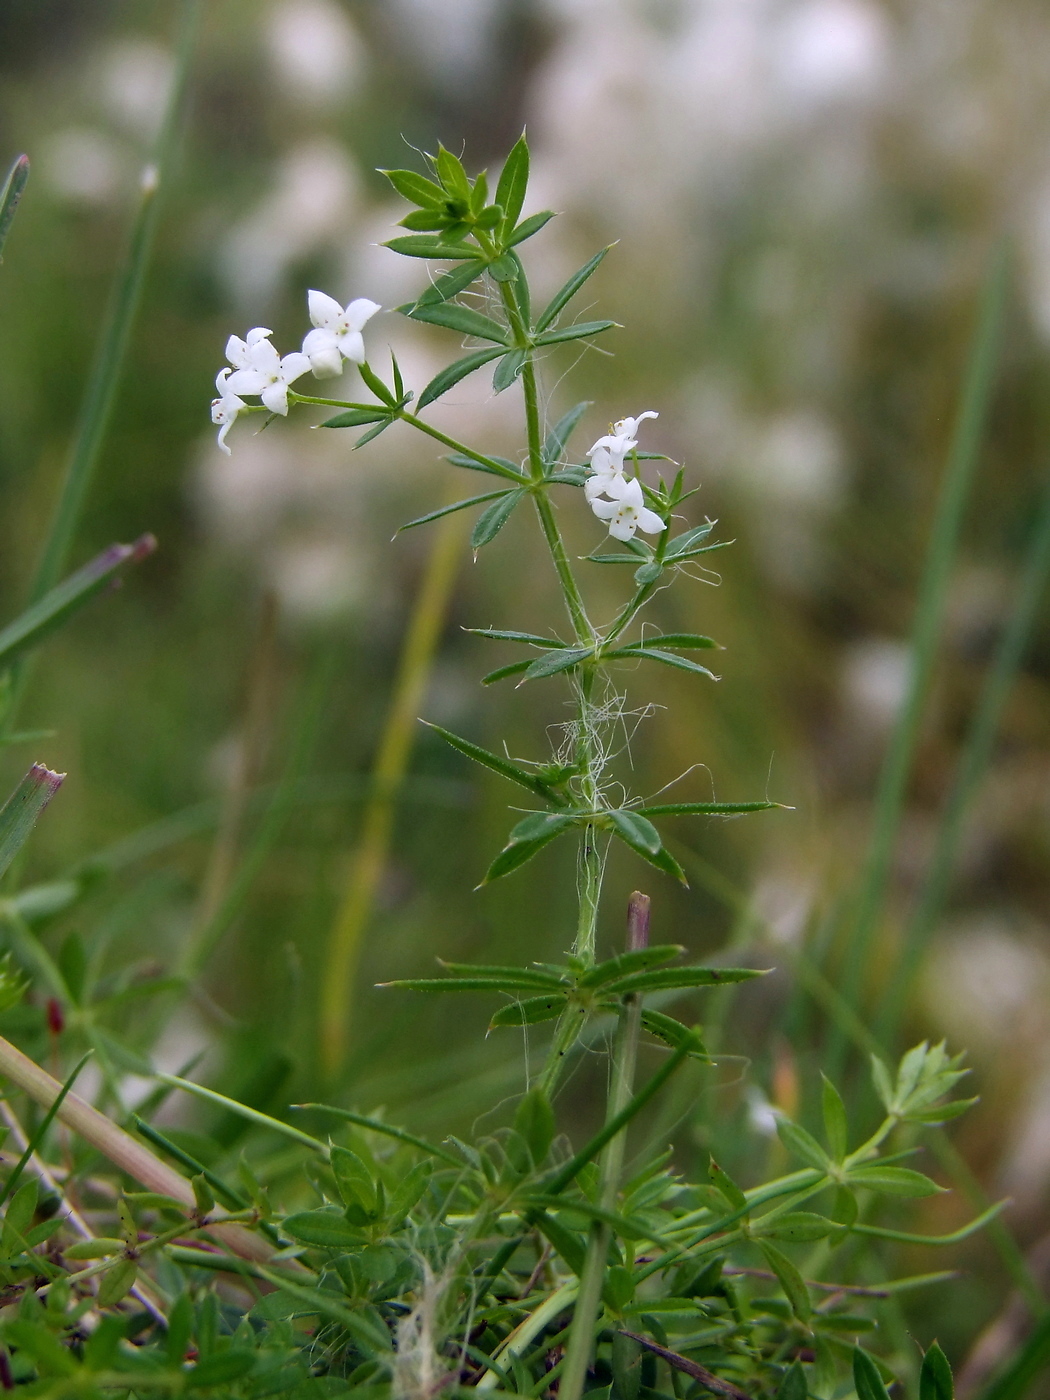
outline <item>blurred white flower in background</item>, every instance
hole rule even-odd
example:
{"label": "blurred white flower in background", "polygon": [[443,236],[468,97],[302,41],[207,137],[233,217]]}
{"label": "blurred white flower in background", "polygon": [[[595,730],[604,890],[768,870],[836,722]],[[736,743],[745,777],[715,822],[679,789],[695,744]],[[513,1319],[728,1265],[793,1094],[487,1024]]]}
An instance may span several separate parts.
{"label": "blurred white flower in background", "polygon": [[266,38],[276,74],[288,96],[307,105],[322,109],[345,102],[361,79],[364,65],[362,45],[345,9],[330,0],[281,0],[270,8],[266,23]]}
{"label": "blurred white flower in background", "polygon": [[883,10],[868,0],[810,0],[787,11],[779,25],[772,53],[772,64],[779,92],[799,115],[808,116],[831,104],[862,106],[884,94],[891,54],[890,33]]}
{"label": "blurred white flower in background", "polygon": [[92,91],[97,92],[108,115],[129,136],[144,144],[149,144],[157,134],[167,104],[174,73],[172,54],[162,45],[144,38],[130,38],[108,45],[99,56],[97,78],[92,85]]}
{"label": "blurred white flower in background", "polygon": [[868,637],[853,643],[844,649],[840,663],[840,691],[851,728],[857,726],[881,735],[887,732],[897,715],[906,695],[911,673],[911,650],[905,643],[888,638]]}
{"label": "blurred white flower in background", "polygon": [[38,163],[41,176],[53,194],[75,203],[104,205],[120,192],[129,173],[129,165],[125,154],[117,143],[103,132],[93,128],[76,126],[53,133],[43,141]]}
{"label": "blurred white flower in background", "polygon": [[284,153],[276,171],[273,189],[255,209],[230,230],[219,252],[220,273],[236,302],[257,312],[277,292],[289,265],[311,253],[351,236],[359,199],[359,182],[356,168],[346,147],[330,137],[316,137],[291,147]]}
{"label": "blurred white flower in background", "polygon": [[450,86],[472,78],[483,72],[491,54],[494,25],[500,0],[385,0],[386,21],[395,25],[400,37],[411,49],[414,57],[428,69],[433,77]]}

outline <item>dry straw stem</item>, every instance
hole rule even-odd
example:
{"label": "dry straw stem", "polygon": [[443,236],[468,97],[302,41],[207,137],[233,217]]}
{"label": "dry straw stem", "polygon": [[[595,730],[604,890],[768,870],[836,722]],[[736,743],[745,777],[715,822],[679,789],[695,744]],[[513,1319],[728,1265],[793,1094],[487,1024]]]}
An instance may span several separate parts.
{"label": "dry straw stem", "polygon": [[[154,1156],[150,1151],[76,1094],[69,1091],[58,1109],[57,1118],[107,1157],[113,1164],[130,1175],[148,1190],[171,1197],[191,1211],[196,1212],[196,1201],[190,1185],[184,1178]],[[62,1092],[63,1085],[0,1036],[0,1073],[45,1109],[50,1107]],[[208,1227],[210,1233],[235,1255],[254,1262],[267,1262],[275,1252],[263,1239],[238,1225],[227,1225],[220,1222]]]}

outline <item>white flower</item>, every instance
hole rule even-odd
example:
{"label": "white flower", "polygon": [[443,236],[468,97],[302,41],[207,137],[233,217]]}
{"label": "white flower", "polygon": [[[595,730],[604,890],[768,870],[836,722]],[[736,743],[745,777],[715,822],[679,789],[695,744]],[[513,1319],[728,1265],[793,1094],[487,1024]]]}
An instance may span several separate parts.
{"label": "white flower", "polygon": [[662,533],[665,527],[662,518],[645,506],[641,484],[637,478],[626,481],[621,477],[621,485],[613,484],[606,488],[616,498],[608,501],[596,499],[591,502],[592,510],[597,517],[608,522],[610,535],[622,541],[629,541],[638,529],[650,534]]}
{"label": "white flower", "polygon": [[654,411],[646,411],[636,417],[628,417],[615,423],[611,434],[600,437],[587,452],[593,474],[585,483],[586,498],[590,502],[603,495],[618,499],[622,488],[626,485],[624,474],[624,458],[638,447],[637,433],[639,424],[647,418],[656,418],[660,415]]}
{"label": "white flower", "polygon": [[344,308],[335,299],[320,291],[310,290],[308,294],[309,314],[315,328],[303,340],[302,351],[308,357],[314,374],[317,378],[334,377],[341,372],[344,358],[360,364],[366,361],[362,331],[369,318],[381,309],[380,305],[366,298],[355,299]]}
{"label": "white flower", "polygon": [[272,330],[266,328],[258,327],[249,330],[244,340],[236,336],[231,335],[227,341],[226,350],[226,356],[232,366],[237,369],[249,367],[251,353],[254,347],[261,341],[272,335]]}
{"label": "white flower", "polygon": [[221,426],[218,435],[218,445],[228,455],[232,455],[231,450],[226,444],[226,437],[238,414],[248,406],[237,394],[230,392],[227,382],[232,370],[225,366],[219,373],[215,382],[220,396],[212,401],[211,410],[212,423]]}
{"label": "white flower", "polygon": [[227,347],[227,355],[233,362],[235,353],[241,362],[227,381],[227,390],[235,395],[259,395],[264,405],[274,414],[288,415],[288,386],[312,367],[308,356],[299,352],[292,352],[282,358],[268,338],[269,332],[261,332],[253,342],[252,337],[257,332],[249,332],[248,340],[242,342],[233,336]]}

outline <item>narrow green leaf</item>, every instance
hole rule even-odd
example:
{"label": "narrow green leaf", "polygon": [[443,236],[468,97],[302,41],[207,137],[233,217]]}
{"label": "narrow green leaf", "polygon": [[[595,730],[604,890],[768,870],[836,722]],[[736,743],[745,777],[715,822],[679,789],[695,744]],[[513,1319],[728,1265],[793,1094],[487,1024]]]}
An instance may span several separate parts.
{"label": "narrow green leaf", "polygon": [[514,1002],[499,1009],[490,1020],[489,1029],[504,1027],[516,1027],[544,1022],[555,1019],[563,1012],[567,1004],[567,997],[563,994],[559,995],[554,992]]}
{"label": "narrow green leaf", "polygon": [[669,541],[664,554],[665,559],[669,560],[691,549],[710,534],[716,522],[708,521],[703,524],[689,530]]}
{"label": "narrow green leaf", "polygon": [[548,211],[539,212],[523,220],[513,231],[508,240],[510,246],[515,246],[532,237],[544,227],[552,218],[556,217],[555,211]]}
{"label": "narrow green leaf", "polygon": [[836,1222],[811,1212],[795,1211],[777,1217],[766,1227],[761,1220],[753,1222],[751,1227],[753,1236],[776,1240],[799,1243],[813,1242],[827,1237],[839,1228]]}
{"label": "narrow green leaf", "polygon": [[470,759],[544,798],[554,801],[562,800],[540,779],[506,759],[500,757],[436,724],[423,720],[424,724],[438,734],[451,746]]}
{"label": "narrow green leaf", "polygon": [[800,1361],[796,1359],[785,1373],[777,1392],[776,1400],[807,1400],[808,1388],[804,1370]]}
{"label": "narrow green leaf", "polygon": [[[555,1136],[556,1126],[553,1109],[548,1095],[540,1088],[536,1087],[525,1093],[514,1115],[514,1128],[521,1134],[529,1149],[534,1165],[541,1166],[546,1159]],[[943,1400],[952,1400],[950,1396]]]}
{"label": "narrow green leaf", "polygon": [[396,416],[388,416],[356,440],[353,451],[356,451],[385,431],[396,421]]}
{"label": "narrow green leaf", "polygon": [[475,261],[477,257],[477,249],[461,243],[450,243],[433,236],[420,234],[400,237],[387,241],[383,246],[403,255],[411,257],[440,260],[468,260]]}
{"label": "narrow green leaf", "polygon": [[744,1193],[712,1156],[709,1160],[708,1172],[709,1178],[712,1184],[737,1212],[747,1210],[748,1202]]}
{"label": "narrow green leaf", "polygon": [[29,158],[25,155],[20,155],[14,162],[8,174],[0,195],[0,261],[2,261],[2,252],[19,203],[27,183],[30,170]]}
{"label": "narrow green leaf", "polygon": [[420,526],[461,510],[484,503],[501,499],[517,493],[511,491],[501,490],[483,494],[454,503],[417,518],[399,527],[398,533]]}
{"label": "narrow green leaf", "polygon": [[662,841],[658,831],[648,819],[631,810],[616,810],[608,814],[616,835],[637,852],[647,857],[658,854],[662,847]]}
{"label": "narrow green leaf", "polygon": [[570,1270],[578,1276],[582,1273],[585,1257],[585,1249],[582,1237],[569,1229],[556,1217],[543,1210],[535,1209],[535,1224]]}
{"label": "narrow green leaf", "polygon": [[489,685],[513,675],[522,674],[532,663],[528,660],[523,660],[506,665],[486,674],[480,682],[484,685]]}
{"label": "narrow green leaf", "polygon": [[423,207],[443,207],[446,203],[446,194],[438,184],[413,171],[396,169],[381,169],[376,172],[385,175],[397,193],[407,200]]}
{"label": "narrow green leaf", "polygon": [[827,1173],[831,1165],[830,1159],[818,1142],[808,1131],[785,1116],[778,1114],[776,1118],[776,1129],[781,1141],[790,1153],[822,1173]]}
{"label": "narrow green leaf", "polygon": [[542,646],[549,648],[564,648],[569,645],[557,639],[540,635],[515,631],[490,628],[465,628],[468,633],[495,640],[514,641],[530,645]]}
{"label": "narrow green leaf", "polygon": [[483,975],[498,978],[512,977],[518,986],[532,982],[537,989],[554,990],[565,990],[568,985],[564,976],[540,967],[522,967],[510,965],[461,964],[438,958],[439,963],[450,972],[459,975]]}
{"label": "narrow green leaf", "polygon": [[525,670],[525,680],[531,680],[543,678],[573,668],[593,655],[593,648],[574,647],[561,649],[543,656],[529,663]]}
{"label": "narrow green leaf", "polygon": [[6,872],[25,843],[41,814],[65,778],[65,774],[53,772],[41,764],[34,764],[0,811],[0,877]]}
{"label": "narrow green leaf", "polygon": [[510,151],[502,169],[493,200],[504,212],[503,229],[508,230],[513,229],[521,213],[528,185],[530,159],[527,141],[524,132]]}
{"label": "narrow green leaf", "polygon": [[134,1261],[125,1259],[117,1263],[103,1275],[99,1283],[97,1302],[100,1308],[112,1307],[123,1299],[135,1284],[138,1272],[138,1266]]}
{"label": "narrow green leaf", "polygon": [[[551,467],[558,462],[573,431],[590,405],[590,401],[582,401],[569,410],[555,425],[547,435],[542,450],[542,459],[545,466]],[[584,471],[580,468],[575,470]]]}
{"label": "narrow green leaf", "polygon": [[581,322],[547,331],[536,337],[535,344],[540,345],[547,345],[572,341],[597,335],[609,329],[618,327],[618,323],[611,320],[596,320],[598,321]]}
{"label": "narrow green leaf", "polygon": [[471,186],[462,163],[455,155],[439,144],[436,166],[438,176],[444,189],[451,195],[455,196],[469,204],[471,193]]}
{"label": "narrow green leaf", "polygon": [[[644,644],[634,644],[633,646],[602,651],[603,660],[618,659],[641,659],[655,661],[678,669],[705,676],[715,681],[721,679],[707,668],[682,656],[660,650]],[[647,567],[658,568],[655,564]]]}
{"label": "narrow green leaf", "polygon": [[[463,290],[485,271],[485,262],[475,259],[443,273],[422,293],[415,303],[416,307],[432,305],[445,301]],[[408,308],[397,308],[406,312]]]}
{"label": "narrow green leaf", "polygon": [[644,816],[685,815],[737,816],[777,808],[784,810],[783,804],[767,801],[742,803],[677,803],[648,805],[637,809]]}
{"label": "narrow green leaf", "polygon": [[0,632],[0,668],[5,668],[63,624],[102,590],[115,586],[118,582],[117,576],[123,569],[148,557],[157,546],[153,535],[145,535],[131,545],[116,544],[106,549],[47,593]]}
{"label": "narrow green leaf", "polygon": [[438,373],[424,388],[418,401],[418,407],[422,409],[437,399],[475,370],[504,354],[502,348],[477,351],[454,362]]}
{"label": "narrow green leaf", "polygon": [[577,820],[573,814],[549,813],[537,813],[521,822],[512,830],[508,843],[491,864],[481,884],[487,884],[510,873],[534,857],[537,853],[571,826]]}
{"label": "narrow green leaf", "polygon": [[325,1208],[297,1213],[285,1218],[280,1227],[294,1239],[309,1245],[340,1249],[350,1248],[359,1245],[364,1238],[359,1228],[350,1225],[341,1211],[333,1208]]}
{"label": "narrow green leaf", "polygon": [[363,1161],[356,1153],[344,1147],[333,1145],[330,1150],[330,1163],[340,1196],[345,1206],[360,1205],[369,1215],[374,1215],[377,1207],[377,1192],[375,1180]]}
{"label": "narrow green leaf", "polygon": [[527,481],[527,479],[515,463],[508,459],[493,455],[482,458],[474,458],[462,453],[452,453],[446,458],[451,464],[464,469],[486,472],[519,482]]}
{"label": "narrow green leaf", "polygon": [[765,1240],[758,1240],[757,1242],[770,1267],[776,1275],[782,1289],[796,1317],[807,1323],[812,1314],[812,1306],[806,1285],[795,1264],[774,1245]]}
{"label": "narrow green leaf", "polygon": [[417,305],[407,313],[412,319],[439,326],[504,345],[508,344],[506,328],[491,318],[460,304],[448,300],[436,303]]}
{"label": "narrow green leaf", "polygon": [[356,427],[383,421],[390,416],[381,410],[361,409],[351,409],[325,420],[320,426],[327,428],[341,428]]}
{"label": "narrow green leaf", "polygon": [[386,404],[392,408],[396,406],[396,400],[390,389],[385,383],[371,368],[366,361],[358,365],[358,371],[366,385],[381,402]]}
{"label": "narrow green leaf", "polygon": [[936,1340],[926,1352],[923,1359],[919,1380],[919,1400],[954,1400],[954,1389],[952,1372],[947,1359]]}
{"label": "narrow green leaf", "polygon": [[619,650],[623,652],[639,651],[652,648],[665,649],[699,650],[704,649],[723,649],[712,638],[698,634],[686,633],[673,633],[652,636],[627,645]]}
{"label": "narrow green leaf", "polygon": [[427,992],[470,992],[485,991],[508,992],[518,990],[536,992],[536,983],[518,975],[486,976],[473,976],[432,978],[400,979],[375,984],[381,988]]}
{"label": "narrow green leaf", "polygon": [[623,976],[668,962],[679,956],[684,950],[683,945],[654,945],[654,946],[623,953],[593,966],[577,979],[577,985],[583,988],[595,988]]}
{"label": "narrow green leaf", "polygon": [[610,994],[620,995],[629,991],[643,991],[674,990],[710,986],[727,985],[742,982],[764,975],[763,970],[727,967],[685,967],[681,968],[662,968],[631,974],[608,985],[605,990]]}
{"label": "narrow green leaf", "polygon": [[836,1088],[827,1077],[822,1075],[823,1084],[822,1093],[822,1113],[825,1132],[831,1156],[834,1161],[841,1163],[845,1157],[848,1150],[848,1119],[843,1101]]}
{"label": "narrow green leaf", "polygon": [[348,1308],[341,1302],[339,1294],[294,1281],[281,1271],[258,1265],[257,1272],[266,1280],[304,1303],[314,1312],[338,1322],[352,1334],[359,1345],[363,1345],[371,1355],[377,1352],[388,1353],[393,1349],[390,1334],[380,1325],[360,1310]]}
{"label": "narrow green leaf", "polygon": [[502,499],[495,501],[478,517],[471,534],[470,544],[472,549],[477,550],[490,542],[502,529],[515,509],[525,497],[525,492],[518,490],[504,495]]}
{"label": "narrow green leaf", "polygon": [[889,1394],[876,1362],[868,1353],[858,1346],[853,1350],[853,1368],[854,1382],[858,1400],[889,1400]]}
{"label": "narrow green leaf", "polygon": [[540,332],[544,331],[594,272],[610,250],[611,245],[602,249],[574,274],[553,297],[536,322],[536,330]]}
{"label": "narrow green leaf", "polygon": [[674,1050],[688,1044],[688,1052],[692,1057],[707,1061],[709,1057],[705,1047],[699,1038],[695,1029],[691,1030],[675,1019],[663,1013],[643,1008],[641,1015],[642,1026],[651,1034]]}
{"label": "narrow green leaf", "polygon": [[853,1187],[865,1187],[877,1192],[908,1197],[925,1197],[942,1193],[944,1189],[922,1173],[906,1168],[876,1164],[849,1169],[848,1184]]}
{"label": "narrow green leaf", "polygon": [[187,1389],[208,1389],[218,1386],[226,1386],[246,1375],[254,1368],[258,1356],[255,1352],[244,1347],[230,1349],[215,1353],[197,1361],[195,1365],[184,1373],[184,1383]]}
{"label": "narrow green leaf", "polygon": [[358,1127],[390,1137],[405,1144],[410,1145],[428,1154],[445,1160],[458,1167],[462,1165],[461,1160],[441,1147],[436,1146],[400,1128],[395,1127],[380,1120],[345,1109],[329,1105],[314,1103],[304,1103],[291,1106],[298,1109],[316,1111],[326,1113],[351,1123]]}
{"label": "narrow green leaf", "polygon": [[526,362],[527,356],[527,350],[517,348],[512,350],[500,360],[493,377],[493,387],[496,393],[502,392],[513,384],[520,374]]}
{"label": "narrow green leaf", "polygon": [[460,221],[455,219],[445,211],[431,208],[412,211],[398,221],[399,226],[412,231],[439,231],[447,229]]}
{"label": "narrow green leaf", "polygon": [[[567,485],[579,488],[584,486],[589,475],[588,469],[582,467],[570,467],[548,473],[547,479],[551,484]],[[633,559],[628,562],[635,562]]]}

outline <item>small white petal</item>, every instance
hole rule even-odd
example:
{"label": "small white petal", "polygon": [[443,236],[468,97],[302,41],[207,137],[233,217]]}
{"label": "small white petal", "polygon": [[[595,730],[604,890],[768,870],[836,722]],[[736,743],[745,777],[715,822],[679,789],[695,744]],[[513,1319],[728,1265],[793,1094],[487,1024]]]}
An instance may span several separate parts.
{"label": "small white petal", "polygon": [[226,391],[226,381],[232,372],[229,367],[224,367],[216,377],[215,384],[220,395],[225,395]]}
{"label": "small white petal", "polygon": [[310,318],[315,327],[322,328],[332,326],[343,318],[344,313],[343,308],[334,298],[317,290],[309,290],[308,295],[308,307]]}
{"label": "small white petal", "polygon": [[351,330],[341,334],[337,338],[339,350],[347,359],[357,364],[363,363],[366,357],[363,338],[359,330]]}
{"label": "small white petal", "polygon": [[665,527],[664,521],[655,512],[643,507],[638,513],[638,528],[646,533],[655,534],[662,533]]}
{"label": "small white petal", "polygon": [[367,298],[357,298],[348,305],[345,313],[346,325],[351,332],[360,332],[371,317],[382,309],[381,305]]}
{"label": "small white petal", "polygon": [[601,495],[606,495],[618,500],[621,491],[626,485],[624,478],[618,473],[604,473],[588,478],[585,483],[585,495],[588,502],[592,502]]}
{"label": "small white petal", "polygon": [[249,348],[247,342],[232,334],[228,339],[225,350],[226,357],[235,368],[244,368],[248,362]]}
{"label": "small white petal", "polygon": [[220,449],[227,455],[232,455],[232,449],[226,444],[226,437],[229,432],[234,420],[232,418],[223,423],[217,436],[217,443]]}
{"label": "small white petal", "polygon": [[335,378],[341,375],[343,370],[343,358],[336,344],[317,348],[309,357],[313,375],[319,379]]}
{"label": "small white petal", "polygon": [[282,381],[277,381],[269,384],[262,390],[261,397],[263,404],[273,413],[286,416],[288,412],[288,385]]}
{"label": "small white petal", "polygon": [[283,357],[280,362],[280,375],[285,385],[290,384],[311,369],[310,356],[301,352],[291,352]]}
{"label": "small white petal", "polygon": [[249,347],[253,347],[273,334],[272,329],[261,327],[257,327],[249,330],[246,337],[246,342]]}
{"label": "small white petal", "polygon": [[636,477],[627,481],[622,478],[623,484],[616,492],[616,497],[623,506],[637,511],[644,507],[644,499],[640,483]]}
{"label": "small white petal", "polygon": [[637,527],[637,522],[633,517],[612,520],[609,527],[609,535],[621,541],[626,542],[633,538]]}
{"label": "small white petal", "polygon": [[591,508],[593,512],[599,519],[606,520],[612,520],[619,512],[619,503],[596,499],[591,502]]}
{"label": "small white petal", "polygon": [[234,371],[229,378],[226,385],[227,392],[231,392],[238,395],[247,395],[251,396],[260,394],[270,381],[269,377],[257,368],[247,367]]}

